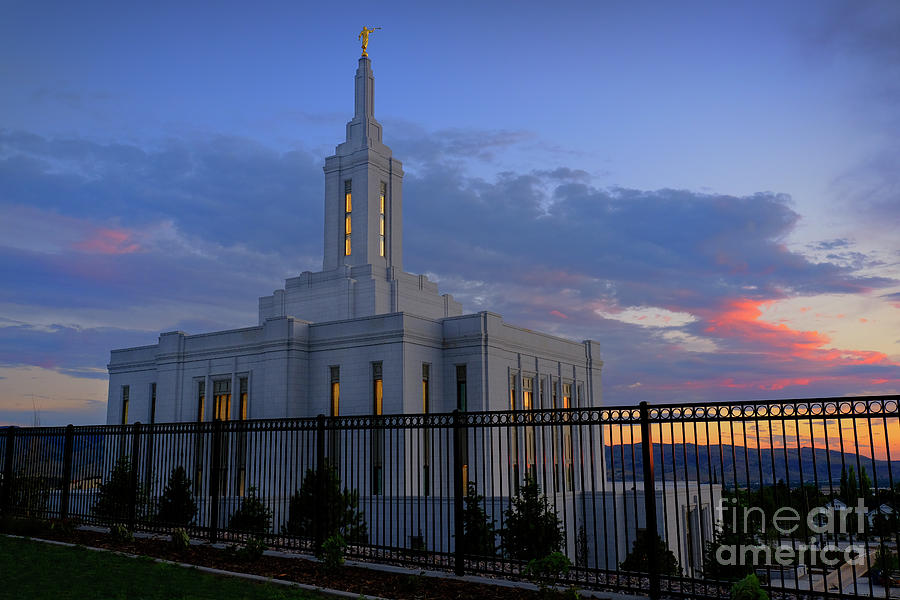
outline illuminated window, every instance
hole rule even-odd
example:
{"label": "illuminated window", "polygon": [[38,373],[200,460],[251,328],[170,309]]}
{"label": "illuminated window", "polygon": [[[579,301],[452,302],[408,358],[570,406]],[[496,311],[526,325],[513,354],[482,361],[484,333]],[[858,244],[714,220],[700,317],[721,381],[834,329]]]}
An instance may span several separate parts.
{"label": "illuminated window", "polygon": [[[423,428],[422,432],[423,454],[423,489],[425,497],[430,495],[430,466],[431,444],[431,434],[429,429]],[[422,401],[423,413],[426,414],[430,411],[430,365],[426,363],[422,363]]]}
{"label": "illuminated window", "polygon": [[[518,493],[519,487],[519,428],[515,425],[510,428],[508,433],[510,436],[510,455],[511,459],[510,478],[510,483],[513,493]],[[517,388],[518,373],[512,372],[509,376],[509,386],[510,410],[516,410]]]}
{"label": "illuminated window", "polygon": [[345,180],[344,183],[345,211],[345,255],[348,256],[351,254],[351,224],[352,202],[351,180]]}
{"label": "illuminated window", "polygon": [[[536,469],[536,451],[535,428],[528,425],[525,429],[525,464],[526,472],[534,476]],[[523,410],[532,410],[534,407],[533,397],[534,393],[534,378],[529,376],[523,377],[522,384],[523,391],[522,396]]]}
{"label": "illuminated window", "polygon": [[382,366],[382,362],[373,363],[373,394],[374,414],[380,417],[383,413],[383,387]]}
{"label": "illuminated window", "polygon": [[239,420],[245,420],[248,418],[248,377],[241,377],[239,380]]}
{"label": "illuminated window", "polygon": [[149,418],[151,424],[155,423],[156,410],[157,390],[157,383],[151,383],[150,395],[151,399],[150,406],[150,420]]}
{"label": "illuminated window", "polygon": [[385,219],[386,189],[386,185],[383,181],[380,186],[380,203],[379,226],[379,242],[380,256],[385,257]]}
{"label": "illuminated window", "polygon": [[[204,431],[197,430],[195,440],[194,471],[194,489],[199,495],[203,479],[204,452],[203,441]],[[201,380],[197,382],[197,423],[203,422],[205,411],[205,381]]]}
{"label": "illuminated window", "polygon": [[214,409],[213,416],[214,420],[228,421],[230,417],[231,407],[231,379],[219,380],[214,381]]}
{"label": "illuminated window", "polygon": [[[456,365],[457,393],[457,407],[459,411],[464,412],[467,410],[467,372],[466,365]],[[467,444],[463,444],[462,451],[462,477],[464,484],[464,494],[467,494],[467,482],[469,481],[468,466],[468,448]]]}
{"label": "illuminated window", "polygon": [[129,404],[130,398],[130,386],[126,385],[122,387],[122,423],[123,425],[127,424]]}
{"label": "illuminated window", "polygon": [[[565,478],[566,488],[570,491],[574,489],[574,476],[573,447],[572,428],[570,424],[563,429],[563,458],[565,469]],[[572,383],[563,383],[562,388],[563,408],[571,408]],[[569,418],[567,414],[564,418],[567,422]]]}
{"label": "illuminated window", "polygon": [[[383,495],[384,481],[384,430],[379,428],[372,431],[371,437],[372,455],[372,495]],[[383,387],[382,362],[372,363],[373,383],[373,411],[375,416],[379,416],[383,414]]]}
{"label": "illuminated window", "polygon": [[[236,495],[243,497],[246,491],[247,434],[243,429],[238,431],[236,447],[237,453],[236,459],[235,488]],[[238,420],[246,420],[248,417],[248,377],[241,377],[239,380],[239,407]]]}
{"label": "illuminated window", "polygon": [[339,415],[340,385],[340,366],[332,366],[330,369],[331,391],[331,402],[330,413],[333,418]]}

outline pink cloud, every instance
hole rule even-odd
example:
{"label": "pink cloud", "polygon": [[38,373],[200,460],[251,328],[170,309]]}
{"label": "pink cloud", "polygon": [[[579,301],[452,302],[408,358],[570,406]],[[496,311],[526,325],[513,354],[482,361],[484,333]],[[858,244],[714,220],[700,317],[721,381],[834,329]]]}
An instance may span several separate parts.
{"label": "pink cloud", "polygon": [[140,250],[140,245],[133,241],[133,233],[124,229],[118,229],[96,228],[88,238],[80,242],[73,244],[74,248],[83,252],[98,254],[105,254],[112,255],[133,253]]}
{"label": "pink cloud", "polygon": [[559,311],[554,309],[555,310],[551,310],[549,314],[556,316],[563,319],[569,319],[569,317],[565,314]]}

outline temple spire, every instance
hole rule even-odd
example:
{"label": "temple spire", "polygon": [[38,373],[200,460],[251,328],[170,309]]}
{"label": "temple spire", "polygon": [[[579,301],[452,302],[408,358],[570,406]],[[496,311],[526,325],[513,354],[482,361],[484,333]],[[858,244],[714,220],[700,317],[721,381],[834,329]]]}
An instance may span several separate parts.
{"label": "temple spire", "polygon": [[[372,148],[383,148],[382,139],[382,125],[374,118],[374,76],[371,61],[368,57],[359,57],[355,78],[354,117],[346,126],[346,141],[340,145],[349,149]],[[339,146],[338,153],[342,152]]]}

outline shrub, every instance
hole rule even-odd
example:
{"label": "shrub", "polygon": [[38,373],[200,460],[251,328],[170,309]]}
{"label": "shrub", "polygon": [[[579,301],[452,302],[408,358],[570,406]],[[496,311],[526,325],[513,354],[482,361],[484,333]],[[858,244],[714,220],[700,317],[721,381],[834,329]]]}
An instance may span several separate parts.
{"label": "shrub", "polygon": [[318,527],[323,540],[339,534],[347,543],[364,543],[368,541],[367,525],[362,514],[358,509],[359,495],[356,490],[341,489],[341,481],[336,469],[328,464],[323,471],[308,469],[299,489],[291,498],[289,504],[289,519],[282,532],[287,535],[315,538]]}
{"label": "shrub", "polygon": [[146,512],[147,500],[145,492],[139,488],[142,486],[134,487],[132,483],[132,466],[129,457],[121,457],[116,463],[107,480],[100,485],[97,501],[92,508],[92,513],[104,521],[112,523],[126,521],[129,516],[132,497],[135,501],[135,516],[140,517]]}
{"label": "shrub", "polygon": [[249,563],[258,561],[264,554],[268,547],[266,543],[263,539],[255,537],[249,537],[242,546],[235,545],[231,545],[226,551],[233,559],[239,562]]}
{"label": "shrub", "polygon": [[547,595],[551,586],[559,581],[561,577],[567,574],[572,566],[570,560],[563,554],[559,552],[554,552],[540,559],[532,559],[526,566],[523,572],[532,583],[536,584],[543,595]]}
{"label": "shrub", "polygon": [[230,517],[228,528],[233,530],[257,533],[268,533],[271,523],[272,513],[259,497],[256,492],[256,488],[252,486],[248,489],[248,494],[242,499],[239,507]]}
{"label": "shrub", "polygon": [[179,528],[172,531],[170,538],[170,545],[177,550],[186,550],[190,545],[190,538],[187,532],[183,528]]}
{"label": "shrub", "polygon": [[157,520],[161,523],[182,526],[186,526],[193,522],[198,510],[191,491],[191,483],[183,467],[178,465],[171,473],[158,504]]}
{"label": "shrub", "polygon": [[758,577],[754,574],[749,574],[741,580],[735,583],[731,589],[731,600],[769,600],[769,597],[765,591],[761,589]]}
{"label": "shrub", "polygon": [[133,534],[128,528],[121,524],[114,524],[110,529],[110,534],[113,541],[120,542],[133,542],[134,538]]}
{"label": "shrub", "polygon": [[344,553],[348,543],[339,535],[333,535],[324,541],[320,550],[317,555],[321,560],[326,570],[333,571],[339,568],[344,563]]}
{"label": "shrub", "polygon": [[496,545],[495,540],[496,532],[492,521],[488,522],[488,518],[482,507],[484,496],[477,494],[475,483],[470,481],[467,484],[467,494],[464,500],[463,517],[465,552],[470,555],[491,556],[496,555]]}
{"label": "shrub", "polygon": [[[620,564],[620,569],[627,571],[649,573],[650,536],[646,529],[638,529],[631,551]],[[662,575],[678,575],[680,571],[678,562],[674,554],[658,536],[654,536],[656,541],[656,557],[658,573]]]}
{"label": "shrub", "polygon": [[563,541],[561,523],[546,497],[540,494],[540,489],[534,477],[528,474],[517,495],[511,499],[510,507],[505,511],[506,527],[500,533],[503,540],[503,547],[506,554],[515,559],[526,560],[538,559],[561,550]]}

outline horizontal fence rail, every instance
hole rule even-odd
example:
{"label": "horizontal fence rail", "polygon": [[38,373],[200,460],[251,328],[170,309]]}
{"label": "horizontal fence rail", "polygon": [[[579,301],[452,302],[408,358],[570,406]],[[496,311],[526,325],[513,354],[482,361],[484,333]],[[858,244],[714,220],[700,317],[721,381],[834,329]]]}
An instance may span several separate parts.
{"label": "horizontal fence rail", "polygon": [[560,584],[631,592],[655,597],[728,598],[732,582],[753,573],[776,598],[900,597],[898,547],[900,396],[731,403],[667,405],[379,416],[0,429],[0,509],[7,518],[57,519],[163,533],[182,527],[193,537],[238,544],[254,536],[278,548],[314,554],[328,538],[343,537],[347,556],[359,560],[518,578],[527,577],[529,562],[559,551],[572,566],[555,574]]}

